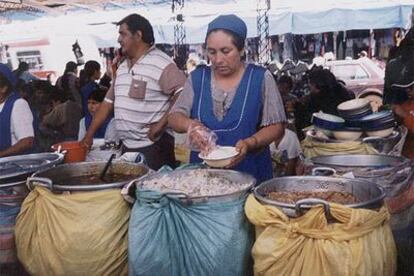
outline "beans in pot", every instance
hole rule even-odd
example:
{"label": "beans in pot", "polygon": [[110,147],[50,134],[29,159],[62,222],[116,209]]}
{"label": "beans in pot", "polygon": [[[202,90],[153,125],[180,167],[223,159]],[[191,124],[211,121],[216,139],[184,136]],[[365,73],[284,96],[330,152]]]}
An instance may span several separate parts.
{"label": "beans in pot", "polygon": [[281,202],[290,204],[294,204],[298,201],[303,199],[314,198],[321,199],[330,202],[341,204],[353,204],[358,202],[355,196],[350,193],[345,192],[333,191],[290,191],[288,192],[270,192],[267,196],[269,199]]}

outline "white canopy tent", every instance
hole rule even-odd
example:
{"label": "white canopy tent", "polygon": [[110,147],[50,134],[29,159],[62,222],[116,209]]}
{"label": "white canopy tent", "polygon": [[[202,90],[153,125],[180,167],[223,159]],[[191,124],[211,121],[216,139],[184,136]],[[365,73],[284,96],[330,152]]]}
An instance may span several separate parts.
{"label": "white canopy tent", "polygon": [[[355,29],[376,29],[396,27],[407,27],[414,4],[414,0],[366,0],[362,1],[348,0],[320,0],[316,2],[305,0],[279,0],[271,2],[271,7],[269,14],[270,35],[288,33],[303,34]],[[139,1],[144,4],[119,9],[94,11],[81,9],[77,12],[71,12],[65,15],[53,16],[46,14],[39,19],[28,21],[14,21],[10,24],[0,24],[0,34],[1,40],[23,39],[53,33],[57,35],[92,35],[96,40],[99,47],[117,46],[117,28],[113,23],[118,21],[130,13],[139,13],[148,18],[153,25],[157,43],[174,43],[174,34],[173,30],[175,22],[171,9],[171,1]],[[183,10],[184,20],[186,31],[186,43],[203,43],[208,22],[220,14],[234,13],[242,17],[248,26],[248,37],[257,37],[256,17],[257,11],[256,1],[246,0],[220,1],[222,0],[206,1],[187,0]]]}

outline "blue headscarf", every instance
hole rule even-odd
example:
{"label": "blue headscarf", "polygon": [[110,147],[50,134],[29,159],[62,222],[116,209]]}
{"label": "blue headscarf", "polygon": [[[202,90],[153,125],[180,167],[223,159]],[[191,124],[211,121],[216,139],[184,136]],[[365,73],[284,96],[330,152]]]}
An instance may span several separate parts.
{"label": "blue headscarf", "polygon": [[235,15],[231,14],[232,15],[221,15],[216,18],[208,24],[207,35],[207,37],[211,31],[222,29],[227,30],[235,34],[244,40],[245,38],[246,40],[247,32],[247,27],[244,21],[239,17]]}
{"label": "blue headscarf", "polygon": [[2,74],[11,84],[13,89],[16,85],[17,84],[17,80],[13,73],[6,64],[0,63],[0,74]]}

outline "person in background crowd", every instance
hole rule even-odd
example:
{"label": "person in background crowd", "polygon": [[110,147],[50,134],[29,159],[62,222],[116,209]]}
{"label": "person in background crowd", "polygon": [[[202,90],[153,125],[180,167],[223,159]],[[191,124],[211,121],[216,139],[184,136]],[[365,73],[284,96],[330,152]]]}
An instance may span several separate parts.
{"label": "person in background crowd", "polygon": [[311,119],[313,113],[321,111],[329,114],[338,115],[337,106],[341,103],[354,98],[354,95],[345,88],[328,69],[324,69],[320,67],[314,67],[309,71],[308,75],[310,91],[309,95],[302,98],[300,100],[295,107],[295,124],[300,140],[304,139],[304,135],[301,130],[311,125]]}
{"label": "person in background crowd", "polygon": [[26,84],[30,82],[30,81],[39,80],[39,78],[38,78],[29,72],[29,64],[26,62],[22,62],[24,61],[20,62],[18,68],[14,71],[13,72],[15,76],[18,80],[20,79],[24,81]]}
{"label": "person in background crowd", "polygon": [[123,142],[122,152],[139,152],[143,153],[150,168],[156,170],[165,165],[175,166],[174,143],[174,138],[171,131],[167,129],[167,114],[177,95],[182,89],[185,79],[184,73],[180,71],[170,57],[155,47],[153,28],[147,19],[137,14],[131,14],[118,22],[119,30],[118,41],[122,48],[122,54],[125,58],[119,63],[112,85],[99,109],[95,115],[91,124],[83,140],[86,145],[91,146],[94,134],[110,115],[114,111],[116,127],[119,137]]}
{"label": "person in background crowd", "polygon": [[51,104],[52,108],[50,112],[43,117],[42,122],[42,126],[54,131],[61,133],[65,140],[69,141],[72,140],[77,140],[79,128],[79,122],[82,117],[82,113],[81,106],[76,103],[70,99],[67,99],[65,94],[61,91],[53,91],[50,96],[51,98]]}
{"label": "person in background crowd", "polygon": [[186,73],[189,74],[193,71],[200,62],[200,59],[197,54],[193,53],[190,53],[186,63]]}
{"label": "person in background crowd", "polygon": [[282,100],[284,104],[286,115],[287,115],[289,119],[293,119],[294,115],[294,108],[298,100],[296,96],[291,93],[293,88],[293,81],[291,77],[286,75],[282,75],[277,81],[277,86],[282,98]]}
{"label": "person in background crowd", "polygon": [[[96,112],[99,108],[104,99],[107,89],[97,88],[91,92],[88,97],[87,101],[88,113],[81,120],[79,124],[79,130],[78,139],[81,140],[85,137],[86,131],[89,127]],[[101,126],[95,133],[94,138],[105,138],[105,141],[116,142],[119,140],[117,136],[114,120],[112,117],[108,117],[109,122]]]}
{"label": "person in background crowd", "polygon": [[56,84],[57,88],[64,92],[67,98],[71,99],[71,100],[80,105],[82,105],[82,99],[79,90],[79,80],[77,76],[78,72],[77,66],[79,66],[74,62],[71,61],[66,63],[65,70],[63,75],[57,79]]}
{"label": "person in background crowd", "polygon": [[385,70],[384,87],[383,99],[384,105],[393,103],[394,97],[393,91],[396,89],[392,89],[392,85],[401,78],[401,74],[403,68],[408,68],[413,65],[414,61],[414,27],[412,27],[406,34],[404,38],[401,42],[399,46],[394,48],[392,55],[390,53]]}
{"label": "person in background crowd", "polygon": [[96,81],[100,79],[101,75],[101,67],[99,63],[93,60],[91,60],[86,62],[83,70],[81,70],[80,75],[80,91],[82,99],[82,107],[83,113],[85,116],[88,112],[88,98],[90,94],[91,93],[99,87]]}
{"label": "person in background crowd", "polygon": [[[282,101],[274,80],[272,74],[265,68],[243,62],[244,49],[247,30],[246,24],[238,17],[234,15],[221,15],[209,23],[206,38],[206,48],[212,66],[198,66],[190,75],[180,95],[169,116],[169,125],[177,132],[184,133],[194,126],[205,127],[215,132],[218,137],[217,144],[224,146],[235,146],[239,153],[228,166],[237,170],[249,173],[255,177],[259,183],[272,177],[272,167],[269,144],[283,136],[285,117]],[[190,162],[201,162],[196,152],[191,152]],[[206,141],[199,140],[201,145]]]}
{"label": "person in background crowd", "polygon": [[288,176],[296,175],[296,168],[299,160],[299,156],[303,153],[302,152],[299,140],[295,132],[285,127],[285,132],[283,138],[276,141],[270,145],[270,149],[273,163],[274,173],[273,177]]}
{"label": "person in background crowd", "polygon": [[8,156],[28,153],[32,149],[34,137],[33,122],[33,116],[28,104],[24,99],[19,98],[18,94],[15,90],[15,86],[17,81],[14,75],[7,65],[3,64],[0,64],[0,157],[4,157]]}
{"label": "person in background crowd", "polygon": [[400,78],[391,85],[393,96],[393,100],[391,106],[393,111],[397,118],[408,130],[406,140],[402,151],[402,155],[410,159],[414,159],[414,61],[413,61],[405,66],[402,66],[401,71]]}

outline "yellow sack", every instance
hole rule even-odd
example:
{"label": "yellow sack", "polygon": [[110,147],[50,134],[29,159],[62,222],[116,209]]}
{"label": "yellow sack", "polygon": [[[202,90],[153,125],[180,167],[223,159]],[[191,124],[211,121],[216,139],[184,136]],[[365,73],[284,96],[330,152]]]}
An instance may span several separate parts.
{"label": "yellow sack", "polygon": [[363,209],[354,209],[335,204],[331,204],[331,215],[341,223],[327,224],[323,206],[316,206],[298,218],[289,218],[278,208],[273,206],[260,204],[253,195],[249,195],[245,207],[245,211],[248,218],[256,227],[256,240],[252,250],[254,262],[254,275],[312,275],[345,276],[356,275],[367,276],[394,275],[396,270],[396,249],[389,223],[389,214],[385,206],[378,211]]}
{"label": "yellow sack", "polygon": [[352,141],[340,143],[333,143],[319,142],[307,136],[301,143],[302,150],[306,158],[310,158],[318,156],[334,155],[347,154],[378,154],[378,152],[375,148],[368,144],[360,141]]}
{"label": "yellow sack", "polygon": [[31,275],[127,275],[128,271],[127,262],[127,235],[130,209],[128,205],[123,199],[119,190],[111,190],[65,194],[55,194],[44,188],[36,187],[27,197],[23,203],[20,213],[17,218],[15,231],[17,252],[19,259]]}

